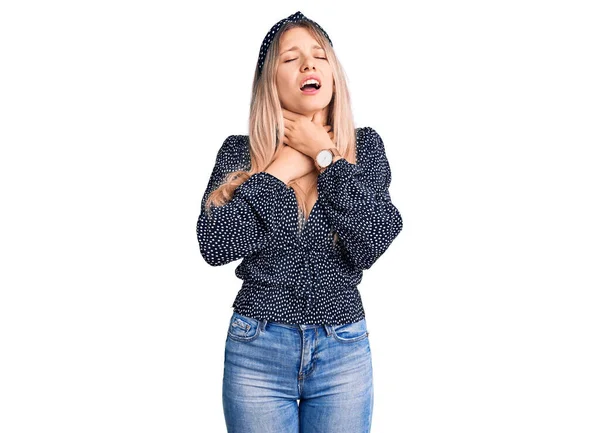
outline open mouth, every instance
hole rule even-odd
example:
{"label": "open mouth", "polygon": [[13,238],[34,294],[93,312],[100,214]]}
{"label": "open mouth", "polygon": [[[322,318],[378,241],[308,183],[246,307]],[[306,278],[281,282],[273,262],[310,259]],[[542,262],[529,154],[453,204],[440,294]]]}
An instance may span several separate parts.
{"label": "open mouth", "polygon": [[307,84],[303,86],[300,89],[303,94],[314,94],[318,93],[321,86],[318,84]]}
{"label": "open mouth", "polygon": [[311,78],[311,79],[306,80],[300,88],[301,91],[306,93],[310,93],[315,92],[321,88],[321,85],[319,81],[315,79]]}
{"label": "open mouth", "polygon": [[310,84],[306,84],[300,88],[302,89],[300,90],[307,91],[312,90],[316,90],[320,89],[321,85],[317,83],[308,83]]}

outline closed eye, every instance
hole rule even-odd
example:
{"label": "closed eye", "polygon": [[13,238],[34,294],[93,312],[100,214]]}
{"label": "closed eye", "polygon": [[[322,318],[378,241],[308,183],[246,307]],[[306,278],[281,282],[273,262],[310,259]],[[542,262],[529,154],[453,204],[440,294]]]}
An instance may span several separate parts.
{"label": "closed eye", "polygon": [[[298,59],[296,58],[294,59],[290,59],[284,62],[285,63],[287,63]],[[327,60],[327,58],[319,58],[317,59]]]}

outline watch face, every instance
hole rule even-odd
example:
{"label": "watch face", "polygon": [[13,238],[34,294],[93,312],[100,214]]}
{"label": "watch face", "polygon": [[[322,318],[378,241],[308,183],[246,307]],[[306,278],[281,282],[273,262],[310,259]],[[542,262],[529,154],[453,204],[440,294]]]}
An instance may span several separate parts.
{"label": "watch face", "polygon": [[331,162],[333,158],[331,152],[325,149],[319,152],[316,159],[320,166],[324,167],[328,166]]}

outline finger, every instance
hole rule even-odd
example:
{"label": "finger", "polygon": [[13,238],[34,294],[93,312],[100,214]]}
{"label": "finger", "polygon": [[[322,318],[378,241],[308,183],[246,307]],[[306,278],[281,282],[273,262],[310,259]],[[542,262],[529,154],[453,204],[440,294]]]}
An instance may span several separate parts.
{"label": "finger", "polygon": [[284,118],[284,127],[288,129],[288,130],[292,130],[296,127],[296,123],[293,120],[287,119]]}

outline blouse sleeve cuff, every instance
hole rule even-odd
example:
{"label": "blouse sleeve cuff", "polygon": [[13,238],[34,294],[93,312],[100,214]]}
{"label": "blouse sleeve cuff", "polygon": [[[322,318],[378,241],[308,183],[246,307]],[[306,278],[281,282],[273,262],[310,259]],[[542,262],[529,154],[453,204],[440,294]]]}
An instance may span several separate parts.
{"label": "blouse sleeve cuff", "polygon": [[360,167],[347,161],[346,159],[340,158],[317,176],[317,187],[319,196],[333,204],[336,209],[351,209],[356,203],[363,196],[364,192],[360,190],[361,185],[356,181],[356,177],[361,171]]}
{"label": "blouse sleeve cuff", "polygon": [[253,174],[244,182],[237,187],[234,192],[234,196],[240,196],[254,211],[258,215],[265,226],[269,228],[274,229],[277,222],[281,221],[286,203],[287,191],[288,187],[284,182],[272,174],[265,172],[258,172]]}

